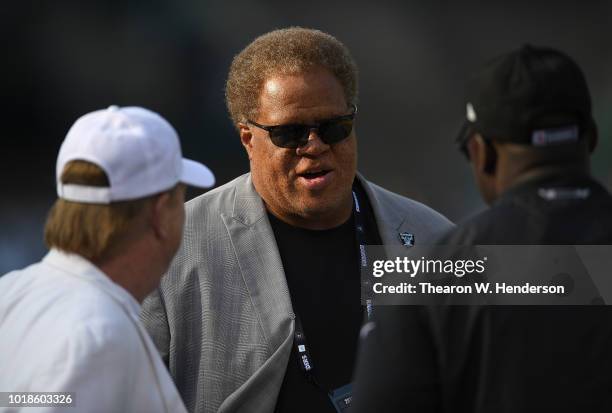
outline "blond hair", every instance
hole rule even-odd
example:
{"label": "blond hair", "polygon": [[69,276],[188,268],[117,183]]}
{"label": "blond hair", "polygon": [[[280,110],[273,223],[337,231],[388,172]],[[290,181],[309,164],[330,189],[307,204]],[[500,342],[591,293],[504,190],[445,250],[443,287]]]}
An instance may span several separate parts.
{"label": "blond hair", "polygon": [[258,99],[264,83],[271,75],[300,73],[317,66],[328,69],[339,81],[343,89],[347,105],[356,104],[358,89],[358,78],[357,67],[347,47],[331,35],[318,30],[295,27],[290,27],[269,32],[257,38],[233,58],[226,84],[226,101],[228,110],[235,125],[248,119],[257,117]]}
{"label": "blond hair", "polygon": [[[109,204],[85,204],[58,199],[49,212],[44,231],[45,244],[50,248],[55,248],[66,252],[78,254],[92,261],[101,260],[113,255],[121,245],[120,241],[135,230],[135,217],[144,210],[151,197],[131,201],[117,202]],[[77,184],[102,187],[109,187],[109,180],[104,171],[94,164],[84,161],[72,161],[66,165],[60,180],[65,184]]]}

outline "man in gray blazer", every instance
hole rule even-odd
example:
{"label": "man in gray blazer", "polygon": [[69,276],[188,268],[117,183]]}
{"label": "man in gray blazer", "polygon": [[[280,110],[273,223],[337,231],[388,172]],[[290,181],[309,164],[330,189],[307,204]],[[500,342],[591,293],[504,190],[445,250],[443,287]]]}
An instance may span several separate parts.
{"label": "man in gray blazer", "polygon": [[357,69],[346,47],[331,35],[312,29],[288,28],[261,35],[234,58],[228,78],[226,92],[228,108],[250,160],[250,172],[188,203],[183,245],[158,291],[146,300],[141,318],[158,346],[189,412],[335,412],[351,400],[350,383],[359,329],[368,313],[361,306],[360,265],[367,259],[363,245],[428,243],[453,225],[440,214],[423,205],[374,185],[356,172],[357,147],[353,122],[356,115]]}

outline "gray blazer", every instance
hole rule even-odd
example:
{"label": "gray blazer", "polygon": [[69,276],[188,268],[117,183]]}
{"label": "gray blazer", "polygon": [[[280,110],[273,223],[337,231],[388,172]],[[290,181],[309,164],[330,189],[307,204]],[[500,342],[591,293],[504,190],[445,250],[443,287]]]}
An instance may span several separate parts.
{"label": "gray blazer", "polygon": [[[292,345],[295,318],[278,248],[262,200],[253,187],[250,174],[246,174],[185,204],[187,215],[182,245],[159,289],[145,300],[141,317],[167,365],[189,412],[221,412],[268,413],[273,412],[284,376]],[[406,231],[414,234],[417,242],[430,242],[453,226],[446,218],[424,205],[383,189],[359,176],[373,210],[382,240],[386,244],[400,244],[399,232]]]}

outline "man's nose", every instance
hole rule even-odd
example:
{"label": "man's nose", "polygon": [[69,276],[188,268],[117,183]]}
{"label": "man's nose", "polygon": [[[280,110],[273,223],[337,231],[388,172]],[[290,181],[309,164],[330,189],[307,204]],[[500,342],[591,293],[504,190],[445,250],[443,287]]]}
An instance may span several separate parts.
{"label": "man's nose", "polygon": [[317,128],[311,128],[309,134],[308,142],[302,146],[297,148],[297,154],[302,156],[304,155],[317,156],[329,150],[330,145],[324,142],[320,137]]}

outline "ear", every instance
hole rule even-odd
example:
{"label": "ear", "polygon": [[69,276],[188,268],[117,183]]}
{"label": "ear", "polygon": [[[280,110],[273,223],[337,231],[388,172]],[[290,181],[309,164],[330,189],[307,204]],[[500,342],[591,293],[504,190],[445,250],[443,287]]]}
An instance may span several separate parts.
{"label": "ear", "polygon": [[479,173],[484,169],[484,156],[485,151],[484,146],[485,145],[483,140],[479,134],[476,134],[467,140],[466,146],[470,162],[474,170]]}
{"label": "ear", "polygon": [[484,172],[490,175],[494,175],[496,171],[498,157],[496,148],[492,142],[488,141],[484,141],[485,145],[485,159]]}
{"label": "ear", "polygon": [[589,153],[593,153],[593,152],[597,146],[598,142],[598,130],[597,126],[594,121],[593,121],[591,126],[586,136],[587,138]]}
{"label": "ear", "polygon": [[240,122],[238,124],[240,139],[243,146],[246,150],[250,160],[252,156],[252,149],[253,151],[252,142],[253,136],[252,132],[250,128],[247,123]]}
{"label": "ear", "polygon": [[151,227],[156,238],[161,240],[169,237],[171,229],[170,226],[170,213],[172,209],[172,197],[169,192],[165,192],[153,198],[151,208]]}
{"label": "ear", "polygon": [[496,171],[498,155],[494,145],[490,142],[485,140],[480,134],[476,134],[468,143],[468,151],[473,164],[477,171],[486,175],[494,175]]}

